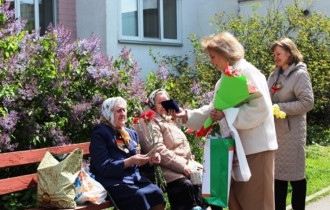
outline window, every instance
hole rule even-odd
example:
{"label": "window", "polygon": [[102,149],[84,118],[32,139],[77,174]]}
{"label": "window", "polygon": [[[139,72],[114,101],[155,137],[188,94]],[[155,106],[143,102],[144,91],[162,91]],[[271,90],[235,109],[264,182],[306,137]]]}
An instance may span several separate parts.
{"label": "window", "polygon": [[42,36],[50,23],[52,23],[55,27],[56,23],[55,11],[56,5],[56,0],[6,0],[10,2],[11,2],[11,7],[16,9],[15,10],[15,16],[23,19],[27,19],[28,21],[25,28],[26,30],[30,31],[38,29],[40,26],[40,33]]}
{"label": "window", "polygon": [[181,44],[180,23],[180,18],[179,13],[180,9],[179,0],[121,0],[120,19],[120,42],[146,43],[165,44]]}

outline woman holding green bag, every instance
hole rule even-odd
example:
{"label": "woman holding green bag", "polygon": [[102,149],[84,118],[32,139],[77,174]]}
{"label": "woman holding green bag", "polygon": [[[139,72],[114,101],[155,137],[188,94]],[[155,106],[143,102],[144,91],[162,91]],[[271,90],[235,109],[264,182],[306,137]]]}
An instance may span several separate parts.
{"label": "woman holding green bag", "polygon": [[[215,85],[215,96],[221,84],[228,63],[236,71],[241,75],[244,75],[249,83],[255,87],[257,94],[253,97],[248,98],[234,107],[239,109],[238,113],[233,125],[237,130],[242,143],[249,167],[251,172],[250,180],[245,182],[232,180],[229,204],[229,209],[260,210],[270,210],[274,209],[274,188],[273,184],[274,172],[274,152],[277,148],[277,145],[271,101],[265,76],[255,67],[244,59],[244,48],[233,35],[227,32],[222,32],[215,36],[204,38],[202,42],[203,47],[210,57],[210,61],[217,69],[223,73],[221,77]],[[222,131],[227,127],[224,112],[214,108],[215,99],[210,104],[194,110],[184,110],[177,114],[170,112],[174,116],[183,119],[187,127],[198,130],[209,116],[214,122],[218,122]],[[239,91],[231,88],[222,88],[221,91],[228,91],[226,92]]]}

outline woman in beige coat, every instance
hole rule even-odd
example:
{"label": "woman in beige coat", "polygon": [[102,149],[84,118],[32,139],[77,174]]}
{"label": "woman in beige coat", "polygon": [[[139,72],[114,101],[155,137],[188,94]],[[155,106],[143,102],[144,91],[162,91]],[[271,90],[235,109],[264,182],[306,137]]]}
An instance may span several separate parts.
{"label": "woman in beige coat", "polygon": [[[154,135],[154,141],[157,142],[157,150],[161,156],[161,161],[160,165],[162,169],[164,177],[167,183],[166,190],[172,210],[181,210],[204,209],[208,206],[201,196],[201,185],[195,185],[190,179],[192,172],[199,168],[202,169],[202,165],[195,161],[191,151],[189,143],[185,135],[177,125],[171,119],[161,104],[161,102],[170,99],[169,95],[164,89],[157,89],[151,93],[148,99],[148,107],[154,111],[154,120],[152,123],[152,128]],[[136,129],[138,131],[141,145],[142,152],[144,153],[148,152],[152,149],[152,145],[147,141],[144,135]],[[214,207],[211,209],[223,209],[220,207]]]}
{"label": "woman in beige coat", "polygon": [[273,43],[271,47],[276,65],[275,69],[268,78],[268,84],[273,104],[277,104],[280,108],[280,110],[286,112],[286,118],[282,119],[275,118],[275,125],[278,143],[279,147],[275,154],[275,202],[276,210],[280,210],[285,209],[286,204],[287,190],[289,180],[292,187],[292,206],[294,210],[301,210],[305,208],[306,187],[305,170],[305,155],[306,133],[306,113],[311,110],[314,104],[314,99],[311,81],[307,69],[306,64],[302,62],[303,57],[293,42],[287,38],[283,38]]}

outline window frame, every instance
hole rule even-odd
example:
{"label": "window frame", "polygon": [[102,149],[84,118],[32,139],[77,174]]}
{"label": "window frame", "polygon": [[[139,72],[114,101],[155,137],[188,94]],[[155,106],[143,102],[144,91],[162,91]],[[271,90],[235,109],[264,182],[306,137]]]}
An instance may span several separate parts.
{"label": "window frame", "polygon": [[182,46],[182,16],[181,18],[182,10],[182,5],[181,0],[176,0],[177,24],[177,39],[168,39],[164,38],[164,30],[163,7],[163,1],[167,1],[165,0],[159,0],[159,11],[160,21],[159,26],[160,34],[160,38],[149,38],[143,37],[143,31],[144,27],[143,22],[143,0],[137,0],[138,14],[138,36],[126,36],[122,35],[122,12],[121,3],[119,3],[118,8],[119,6],[118,13],[118,38],[119,36],[118,42],[121,43],[143,44],[158,45]]}
{"label": "window frame", "polygon": [[[33,1],[34,9],[34,17],[35,19],[34,30],[36,30],[41,27],[40,24],[39,7],[39,0],[31,0]],[[12,0],[10,1],[14,2],[15,14],[15,18],[20,18],[21,14],[21,1],[25,1],[23,0]],[[52,11],[54,15],[53,18],[53,25],[56,26],[57,24],[57,10],[56,12],[57,4],[57,0],[53,1],[52,0],[53,6],[53,11]]]}

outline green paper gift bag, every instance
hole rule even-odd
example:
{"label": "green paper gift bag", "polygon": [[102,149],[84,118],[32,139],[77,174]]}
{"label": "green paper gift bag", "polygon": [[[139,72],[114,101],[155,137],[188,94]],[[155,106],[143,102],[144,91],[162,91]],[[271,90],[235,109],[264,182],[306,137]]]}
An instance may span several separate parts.
{"label": "green paper gift bag", "polygon": [[227,207],[228,205],[232,166],[235,143],[233,139],[219,138],[209,138],[206,142],[204,149],[204,162],[203,166],[202,189],[202,195],[205,200],[210,204],[218,206]]}
{"label": "green paper gift bag", "polygon": [[51,153],[47,152],[42,160],[39,165],[37,171],[38,179],[37,196],[37,200],[38,206],[49,208],[75,208],[76,204],[74,200],[76,194],[75,189],[74,183],[81,169],[83,154],[82,149],[78,148],[71,153],[63,160],[59,162],[59,161],[55,159]]}

